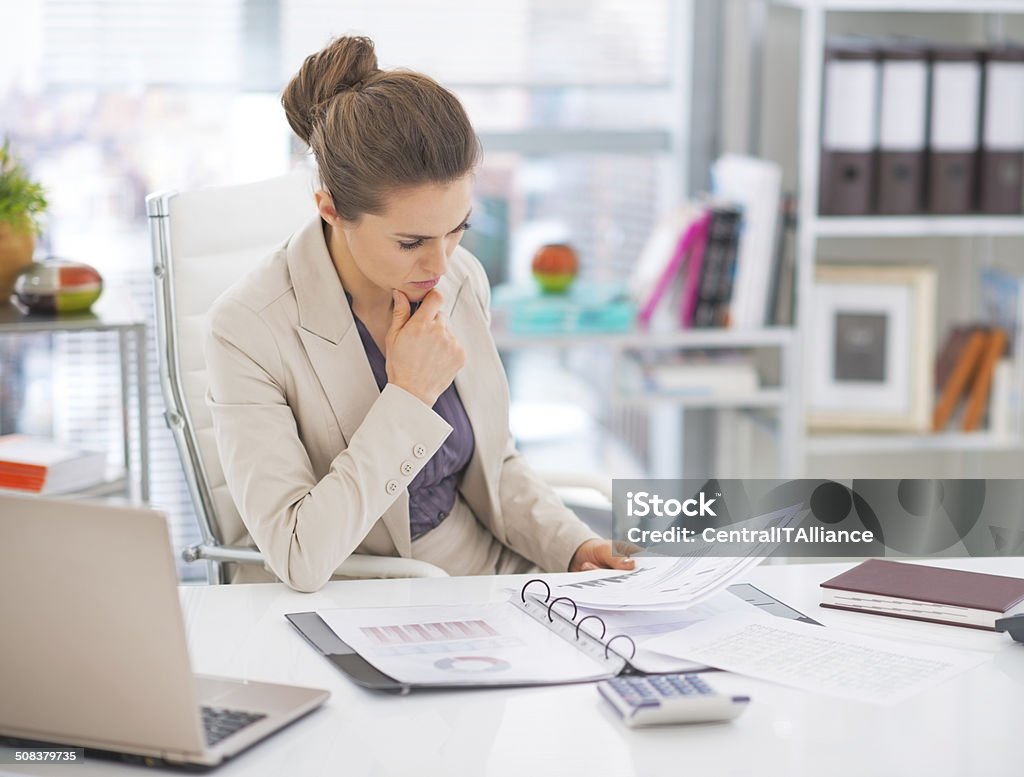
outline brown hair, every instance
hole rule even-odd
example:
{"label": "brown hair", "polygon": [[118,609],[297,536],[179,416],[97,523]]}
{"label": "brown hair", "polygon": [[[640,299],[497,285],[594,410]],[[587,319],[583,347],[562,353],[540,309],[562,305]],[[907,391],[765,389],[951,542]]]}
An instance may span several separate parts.
{"label": "brown hair", "polygon": [[312,149],[323,185],[331,195],[338,215],[353,222],[363,213],[379,214],[390,191],[430,183],[447,184],[472,172],[480,156],[480,144],[465,111],[455,95],[425,75],[410,70],[379,70],[373,42],[367,37],[341,37],[308,57],[284,90],[281,99],[290,127]]}

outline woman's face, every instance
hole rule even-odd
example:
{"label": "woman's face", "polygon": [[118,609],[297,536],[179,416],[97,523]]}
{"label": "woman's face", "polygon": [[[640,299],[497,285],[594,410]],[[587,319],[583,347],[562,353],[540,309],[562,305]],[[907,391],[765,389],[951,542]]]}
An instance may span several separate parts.
{"label": "woman's face", "polygon": [[421,300],[447,270],[449,259],[467,228],[472,202],[472,176],[468,176],[446,185],[429,184],[396,192],[388,198],[385,208],[380,215],[363,214],[357,222],[338,220],[336,224],[344,238],[351,265],[365,281],[390,295],[392,289],[400,290],[413,302]]}

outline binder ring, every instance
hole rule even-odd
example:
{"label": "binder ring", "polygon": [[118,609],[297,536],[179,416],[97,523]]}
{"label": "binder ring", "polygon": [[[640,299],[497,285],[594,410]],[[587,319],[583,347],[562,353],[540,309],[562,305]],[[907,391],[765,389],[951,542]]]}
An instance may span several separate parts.
{"label": "binder ring", "polygon": [[525,596],[526,590],[530,584],[537,582],[543,584],[547,592],[547,593],[543,601],[546,602],[551,598],[551,590],[547,582],[539,578],[533,578],[524,584],[521,590],[521,598],[524,603],[526,602]]}
{"label": "binder ring", "polygon": [[605,643],[605,658],[609,658],[608,653],[611,644],[615,639],[624,638],[628,640],[632,646],[632,652],[628,659],[631,659],[635,657],[636,649],[636,645],[632,638],[625,634],[619,634],[614,636]]}
{"label": "binder ring", "polygon": [[582,623],[591,618],[598,620],[602,626],[602,633],[599,640],[604,638],[606,631],[606,624],[600,616],[591,614],[584,617],[577,623],[576,630],[576,638],[578,641]]}
{"label": "binder ring", "polygon": [[578,612],[576,603],[573,599],[567,596],[561,596],[552,600],[547,609],[548,613],[549,622],[554,622],[551,613],[552,607],[558,602],[563,600],[568,601],[572,604],[574,611],[572,618],[574,621]]}

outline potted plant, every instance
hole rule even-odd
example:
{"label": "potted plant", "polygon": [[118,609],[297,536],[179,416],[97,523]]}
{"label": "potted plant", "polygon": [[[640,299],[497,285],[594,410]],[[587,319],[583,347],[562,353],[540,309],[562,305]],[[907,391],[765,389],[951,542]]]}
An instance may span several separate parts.
{"label": "potted plant", "polygon": [[39,217],[48,205],[42,185],[32,180],[23,166],[11,153],[9,140],[5,139],[0,149],[0,305],[9,304],[16,276],[32,262],[36,237],[40,231]]}

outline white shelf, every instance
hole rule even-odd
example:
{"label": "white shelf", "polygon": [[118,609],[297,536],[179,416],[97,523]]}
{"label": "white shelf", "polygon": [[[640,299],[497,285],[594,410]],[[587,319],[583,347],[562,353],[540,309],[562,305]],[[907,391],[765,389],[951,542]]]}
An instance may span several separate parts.
{"label": "white shelf", "polygon": [[[48,493],[41,495],[47,498],[62,499],[86,499],[113,496],[128,495],[130,486],[127,476],[122,474],[109,476],[103,481],[92,486],[68,492],[54,493]],[[5,493],[24,495],[38,495],[33,492],[20,489],[14,489],[0,488],[0,492]]]}
{"label": "white shelf", "polygon": [[1024,236],[1024,216],[999,216],[967,215],[963,216],[881,216],[819,217],[812,220],[809,229],[818,237],[861,237],[866,238],[889,237],[1004,236]]}
{"label": "white shelf", "polygon": [[818,10],[840,12],[939,13],[957,13],[964,14],[987,13],[1024,13],[1024,0],[972,0],[968,3],[963,0],[768,0],[773,5],[787,7],[803,10]]}
{"label": "white shelf", "polygon": [[689,394],[682,392],[649,392],[642,394],[620,393],[615,398],[616,403],[628,406],[645,407],[660,405],[669,405],[677,407],[722,408],[782,408],[787,400],[784,392],[779,389],[765,389],[754,393],[738,394]]}
{"label": "white shelf", "polygon": [[928,452],[949,452],[1024,451],[1024,440],[1005,436],[999,436],[986,432],[945,432],[940,433],[906,434],[856,434],[810,435],[806,438],[805,445],[806,452],[811,455],[842,455],[872,453]]}
{"label": "white shelf", "polygon": [[497,348],[505,350],[544,347],[560,348],[591,345],[615,346],[622,348],[733,348],[773,346],[786,347],[794,343],[794,331],[787,327],[774,327],[754,330],[713,329],[698,329],[659,333],[636,331],[617,334],[576,334],[520,335],[497,329],[493,333]]}

